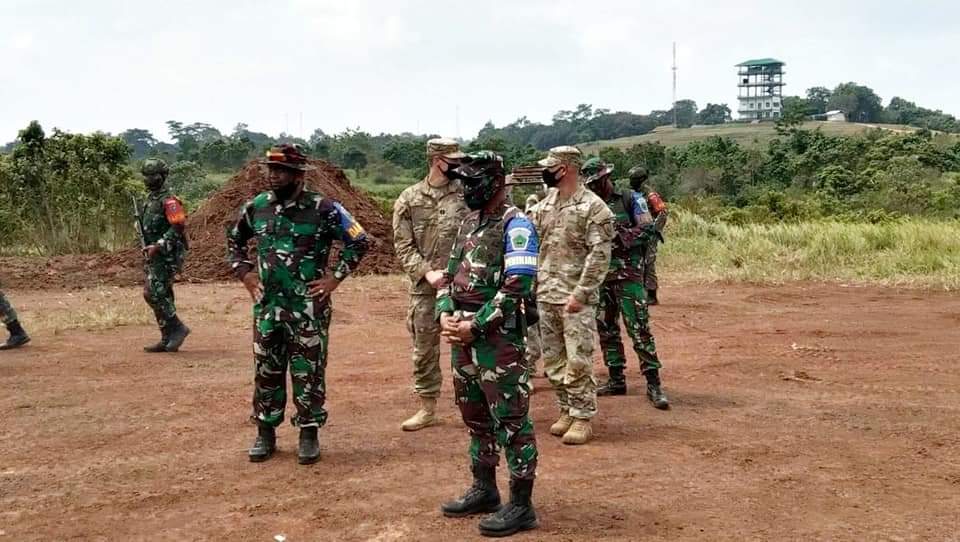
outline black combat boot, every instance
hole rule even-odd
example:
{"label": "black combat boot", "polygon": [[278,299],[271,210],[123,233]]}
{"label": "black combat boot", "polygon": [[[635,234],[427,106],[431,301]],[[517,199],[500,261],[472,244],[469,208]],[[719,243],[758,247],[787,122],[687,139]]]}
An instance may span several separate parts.
{"label": "black combat boot", "polygon": [[627,395],[627,387],[623,367],[609,367],[609,379],[597,388],[597,396]]}
{"label": "black combat boot", "polygon": [[518,532],[533,529],[538,526],[537,517],[531,499],[533,484],[533,479],[527,480],[512,480],[510,484],[511,496],[510,502],[495,513],[482,519],[479,523],[480,534],[491,537],[502,537],[509,536]]}
{"label": "black combat boot", "polygon": [[657,296],[657,289],[647,289],[647,305],[658,305],[659,303]]}
{"label": "black combat boot", "polygon": [[275,428],[261,423],[258,426],[258,435],[253,445],[249,450],[248,454],[250,462],[263,462],[270,458],[276,450],[276,437]]}
{"label": "black combat boot", "polygon": [[175,317],[171,324],[169,333],[165,342],[165,350],[168,352],[177,352],[191,331],[179,318]]}
{"label": "black combat boot", "polygon": [[161,327],[161,338],[159,342],[142,348],[145,352],[152,353],[158,353],[167,352],[166,347],[169,337],[171,327],[168,323],[168,325]]}
{"label": "black combat boot", "polygon": [[661,384],[658,371],[656,369],[645,373],[647,380],[647,396],[655,408],[662,410],[666,410],[670,408],[669,400],[661,388]]}
{"label": "black combat boot", "polygon": [[459,498],[441,505],[442,514],[447,517],[463,517],[475,514],[494,512],[500,508],[501,500],[496,481],[495,468],[478,464],[474,464],[472,468],[474,479],[473,485]]}
{"label": "black combat boot", "polygon": [[4,350],[17,348],[26,344],[30,341],[30,338],[20,324],[18,320],[14,320],[6,325],[10,335],[6,342],[0,344],[0,350]]}
{"label": "black combat boot", "polygon": [[318,428],[314,426],[312,427],[304,427],[300,429],[298,452],[298,464],[305,465],[316,463],[320,456],[320,448],[318,438]]}

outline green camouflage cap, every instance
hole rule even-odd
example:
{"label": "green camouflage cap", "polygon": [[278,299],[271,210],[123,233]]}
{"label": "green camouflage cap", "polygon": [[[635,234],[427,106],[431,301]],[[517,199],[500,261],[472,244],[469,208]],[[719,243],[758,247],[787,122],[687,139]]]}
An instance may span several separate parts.
{"label": "green camouflage cap", "polygon": [[582,154],[576,147],[570,146],[559,146],[550,149],[546,158],[538,161],[538,165],[548,168],[562,164],[566,164],[575,167],[579,170],[582,163]]}
{"label": "green camouflage cap", "polygon": [[589,184],[610,175],[614,170],[614,165],[605,163],[597,157],[592,157],[585,162],[581,168],[580,173],[585,178],[585,182]]}
{"label": "green camouflage cap", "polygon": [[457,160],[463,158],[467,155],[461,151],[459,143],[454,140],[445,138],[430,139],[427,143],[427,158],[433,158],[439,156],[445,158]]}
{"label": "green camouflage cap", "polygon": [[166,162],[160,159],[151,158],[144,161],[141,168],[141,173],[144,175],[153,175],[155,174],[166,175],[170,172]]}

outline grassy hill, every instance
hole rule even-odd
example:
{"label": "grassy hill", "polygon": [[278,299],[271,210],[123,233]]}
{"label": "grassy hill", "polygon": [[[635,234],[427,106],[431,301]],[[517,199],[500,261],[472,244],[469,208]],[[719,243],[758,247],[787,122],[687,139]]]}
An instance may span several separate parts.
{"label": "grassy hill", "polygon": [[[743,146],[763,145],[777,136],[774,123],[766,122],[757,124],[735,123],[720,125],[698,126],[686,129],[678,129],[667,126],[660,127],[647,134],[636,136],[578,144],[579,149],[587,153],[596,153],[601,148],[612,147],[627,148],[640,143],[657,141],[666,146],[682,145],[690,142],[715,136],[722,136],[732,138]],[[918,128],[901,125],[867,124],[838,122],[812,121],[804,123],[803,128],[811,130],[819,128],[828,135],[854,135],[876,127],[899,132],[914,131]]]}

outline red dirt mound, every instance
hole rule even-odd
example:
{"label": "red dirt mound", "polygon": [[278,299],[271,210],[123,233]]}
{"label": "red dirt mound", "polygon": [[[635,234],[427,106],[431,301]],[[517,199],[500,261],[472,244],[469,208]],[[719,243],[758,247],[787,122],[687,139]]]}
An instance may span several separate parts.
{"label": "red dirt mound", "polygon": [[[188,218],[187,229],[190,240],[190,249],[181,278],[189,282],[203,282],[224,280],[233,278],[226,260],[226,229],[236,219],[240,206],[264,189],[266,180],[263,169],[255,162],[250,162]],[[4,286],[15,288],[37,289],[50,288],[82,288],[99,284],[122,286],[139,284],[143,281],[142,260],[139,250],[133,248],[112,253],[96,255],[70,255],[51,258],[0,258]],[[378,205],[362,191],[352,186],[342,170],[324,161],[312,160],[315,170],[307,172],[306,181],[309,187],[341,203],[363,225],[371,239],[371,247],[357,272],[361,274],[386,274],[398,272],[400,267],[393,253],[391,224]]]}
{"label": "red dirt mound", "polygon": [[[202,205],[188,220],[187,226],[191,249],[183,271],[184,278],[189,281],[223,280],[232,277],[226,261],[225,231],[236,219],[240,207],[248,200],[265,189],[264,169],[255,162],[250,162]],[[372,238],[372,246],[357,272],[367,274],[385,274],[399,271],[399,266],[392,249],[392,226],[377,204],[363,192],[353,187],[342,170],[324,161],[312,160],[316,169],[306,173],[306,182],[309,187],[341,203],[364,227]]]}

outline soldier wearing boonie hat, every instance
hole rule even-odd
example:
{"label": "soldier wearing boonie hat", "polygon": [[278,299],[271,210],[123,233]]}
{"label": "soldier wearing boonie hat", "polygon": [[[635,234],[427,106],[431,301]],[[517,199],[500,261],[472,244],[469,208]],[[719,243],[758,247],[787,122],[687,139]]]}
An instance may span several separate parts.
{"label": "soldier wearing boonie hat", "polygon": [[593,373],[594,336],[596,332],[595,316],[598,300],[598,291],[607,273],[611,252],[611,242],[614,236],[613,215],[601,198],[586,188],[578,175],[583,159],[579,150],[571,145],[551,148],[548,156],[537,163],[544,168],[542,175],[545,184],[552,189],[545,198],[531,210],[531,216],[542,241],[536,292],[539,310],[543,360],[546,373],[556,393],[561,416],[550,428],[551,435],[562,436],[564,444],[585,444],[592,436],[591,418],[597,413],[596,382]]}
{"label": "soldier wearing boonie hat", "polygon": [[407,326],[413,345],[412,358],[414,389],[419,399],[420,409],[400,425],[404,431],[416,431],[437,423],[436,404],[441,391],[442,377],[440,366],[440,328],[435,316],[435,301],[438,288],[443,286],[443,273],[461,222],[467,212],[461,183],[454,178],[453,170],[465,156],[456,140],[435,137],[426,143],[426,152],[429,170],[425,178],[418,183],[405,189],[394,204],[393,225],[395,252],[410,280]]}

